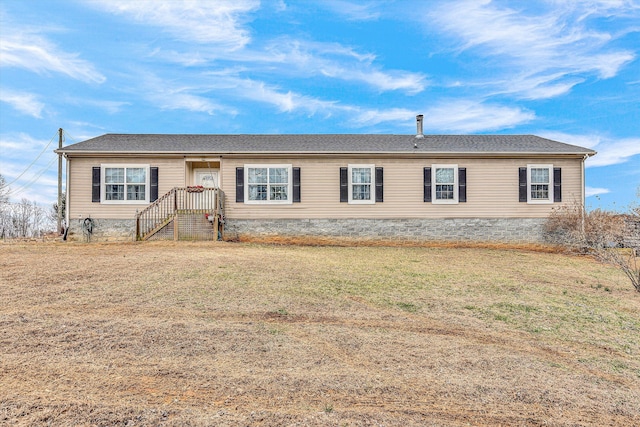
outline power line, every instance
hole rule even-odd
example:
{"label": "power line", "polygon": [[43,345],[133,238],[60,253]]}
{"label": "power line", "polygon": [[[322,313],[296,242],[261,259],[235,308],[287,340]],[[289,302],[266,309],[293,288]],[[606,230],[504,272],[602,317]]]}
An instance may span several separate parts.
{"label": "power line", "polygon": [[31,187],[49,168],[57,159],[57,157],[53,157],[49,163],[36,175],[29,181],[26,183],[21,187],[15,190],[11,190],[6,194],[9,195],[14,196],[18,194]]}
{"label": "power line", "polygon": [[[71,135],[66,131],[63,130],[63,135],[66,136],[67,136],[73,140],[73,142],[78,142],[78,140]],[[65,141],[65,139],[62,140]]]}
{"label": "power line", "polygon": [[28,165],[26,169],[10,182],[6,184],[6,188],[7,187],[15,182],[25,174],[35,163],[47,149],[49,147],[56,135],[54,135],[43,149],[33,161]]}

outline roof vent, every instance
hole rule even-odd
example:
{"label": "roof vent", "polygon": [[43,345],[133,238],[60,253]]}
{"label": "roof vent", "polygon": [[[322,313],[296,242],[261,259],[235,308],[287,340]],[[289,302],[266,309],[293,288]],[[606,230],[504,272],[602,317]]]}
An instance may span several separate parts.
{"label": "roof vent", "polygon": [[423,129],[423,115],[418,115],[416,116],[417,126],[417,131],[416,138],[424,138]]}

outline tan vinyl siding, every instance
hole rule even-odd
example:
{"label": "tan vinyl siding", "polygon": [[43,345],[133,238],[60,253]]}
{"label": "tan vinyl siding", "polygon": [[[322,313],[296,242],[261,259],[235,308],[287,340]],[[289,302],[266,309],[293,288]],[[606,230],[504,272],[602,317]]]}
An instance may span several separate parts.
{"label": "tan vinyl siding", "polygon": [[151,167],[159,167],[159,185],[158,192],[160,196],[169,191],[174,187],[185,185],[185,163],[183,158],[170,159],[138,158],[72,158],[69,162],[69,216],[70,220],[82,219],[87,217],[113,219],[133,219],[137,210],[143,210],[149,204],[105,204],[92,202],[92,168],[101,166],[103,164],[147,164]]}
{"label": "tan vinyl siding", "polygon": [[[457,158],[419,159],[358,159],[350,158],[283,159],[259,161],[255,159],[227,159],[223,160],[221,169],[223,188],[226,194],[226,213],[229,218],[247,219],[256,218],[459,218],[484,217],[546,217],[556,204],[531,204],[518,202],[518,169],[529,164],[551,164],[562,169],[562,203],[582,202],[581,159],[461,159]],[[287,205],[247,204],[235,202],[235,170],[245,164],[290,164],[301,169],[301,202]],[[384,203],[357,205],[339,202],[339,168],[350,164],[373,164],[384,169]],[[423,203],[423,168],[434,164],[456,164],[467,169],[467,202],[450,205]]]}

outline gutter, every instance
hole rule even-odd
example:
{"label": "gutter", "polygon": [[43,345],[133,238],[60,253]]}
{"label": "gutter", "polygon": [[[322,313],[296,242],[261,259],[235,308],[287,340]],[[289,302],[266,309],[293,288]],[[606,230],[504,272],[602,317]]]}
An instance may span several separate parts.
{"label": "gutter", "polygon": [[538,151],[528,152],[499,152],[485,151],[481,152],[475,151],[453,151],[449,152],[437,151],[316,151],[245,151],[219,152],[197,151],[164,151],[160,152],[148,151],[105,151],[75,150],[71,151],[59,150],[54,150],[54,154],[62,153],[68,156],[142,156],[240,156],[307,156],[311,157],[340,155],[345,156],[361,155],[372,156],[387,156],[392,155],[399,156],[416,157],[416,155],[427,156],[454,156],[458,155],[471,156],[488,156],[492,157],[499,156],[506,157],[523,156],[585,156],[590,157],[596,154],[596,151],[588,152],[542,152]]}

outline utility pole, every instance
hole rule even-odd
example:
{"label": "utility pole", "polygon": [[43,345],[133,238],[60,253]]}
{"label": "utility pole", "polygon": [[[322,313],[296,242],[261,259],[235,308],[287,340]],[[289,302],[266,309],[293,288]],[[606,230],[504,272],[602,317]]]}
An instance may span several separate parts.
{"label": "utility pole", "polygon": [[[62,234],[62,172],[62,153],[58,152],[58,183],[57,220],[57,228],[58,234]],[[59,139],[58,150],[62,149],[63,139],[63,129],[60,127],[58,131],[59,135]]]}

